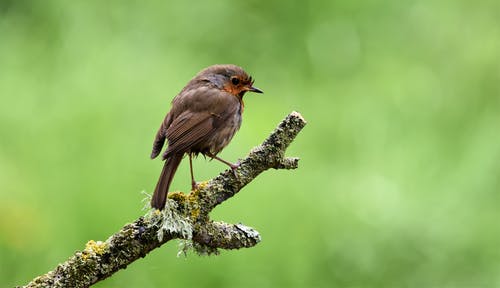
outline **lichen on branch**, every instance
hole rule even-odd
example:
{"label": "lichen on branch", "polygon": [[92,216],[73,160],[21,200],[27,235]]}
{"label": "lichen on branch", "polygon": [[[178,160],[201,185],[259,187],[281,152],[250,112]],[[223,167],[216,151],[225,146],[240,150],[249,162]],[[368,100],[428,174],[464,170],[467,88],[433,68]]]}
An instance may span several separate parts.
{"label": "lichen on branch", "polygon": [[24,287],[87,287],[110,276],[119,270],[125,268],[134,261],[145,256],[152,250],[173,239],[181,239],[188,240],[186,247],[191,246],[201,254],[208,254],[217,253],[218,249],[236,249],[254,247],[261,239],[259,233],[252,228],[239,224],[230,224],[222,222],[215,222],[210,219],[209,214],[215,207],[234,195],[264,171],[271,168],[278,169],[294,169],[298,167],[298,158],[285,157],[285,151],[301,130],[307,123],[298,112],[292,112],[285,118],[263,143],[250,151],[249,155],[241,161],[239,167],[235,170],[236,175],[230,170],[226,170],[216,177],[199,185],[198,189],[188,194],[179,192],[169,193],[168,198],[168,210],[161,212],[157,210],[148,211],[147,215],[127,224],[116,233],[112,235],[105,241],[97,241],[91,240],[87,242],[85,249],[78,251],[63,263],[59,264],[55,269],[34,279]]}

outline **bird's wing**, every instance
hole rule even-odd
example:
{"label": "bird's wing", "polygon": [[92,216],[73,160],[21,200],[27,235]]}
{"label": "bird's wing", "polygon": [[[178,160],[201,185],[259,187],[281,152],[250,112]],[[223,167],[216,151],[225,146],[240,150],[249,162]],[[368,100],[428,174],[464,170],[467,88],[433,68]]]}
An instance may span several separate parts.
{"label": "bird's wing", "polygon": [[[186,111],[200,112],[207,108],[203,106],[204,98],[217,98],[218,91],[210,87],[201,85],[188,89],[184,88],[172,101],[172,108],[165,118],[156,134],[151,155],[151,159],[158,156],[162,149],[167,136],[167,130],[172,126],[177,129],[188,119],[183,119]],[[174,119],[180,120],[173,125]]]}
{"label": "bird's wing", "polygon": [[239,107],[239,101],[235,96],[216,88],[203,86],[184,91],[175,97],[172,103],[172,110],[168,113],[172,115],[167,124],[165,132],[165,136],[168,142],[168,147],[163,156],[164,160],[174,153],[183,153],[188,152],[190,148],[194,147],[204,140],[211,136],[223,122],[227,121],[227,117],[234,114]]}
{"label": "bird's wing", "polygon": [[187,110],[173,120],[169,128],[167,129],[166,134],[168,141],[168,147],[163,156],[164,159],[168,158],[171,154],[183,153],[187,152],[190,148],[194,146],[211,134],[214,130],[214,115],[209,112],[194,112]]}
{"label": "bird's wing", "polygon": [[161,151],[163,147],[166,137],[166,133],[167,129],[172,121],[172,118],[171,113],[168,113],[165,118],[157,132],[153,145],[151,156],[150,156],[152,159],[157,157]]}

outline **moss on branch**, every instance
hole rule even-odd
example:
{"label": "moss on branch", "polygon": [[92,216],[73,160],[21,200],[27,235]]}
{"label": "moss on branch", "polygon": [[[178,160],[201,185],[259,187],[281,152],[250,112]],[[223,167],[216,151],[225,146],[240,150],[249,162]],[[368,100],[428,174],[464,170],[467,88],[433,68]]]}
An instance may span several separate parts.
{"label": "moss on branch", "polygon": [[169,193],[166,211],[151,210],[148,214],[125,226],[105,241],[99,241],[89,240],[82,251],[78,251],[63,263],[59,264],[55,269],[34,279],[24,287],[87,287],[110,276],[140,258],[144,257],[152,250],[175,238],[191,240],[192,245],[200,253],[217,253],[217,249],[236,249],[254,247],[261,239],[259,233],[253,228],[238,224],[210,221],[209,214],[215,207],[236,194],[246,185],[264,171],[271,168],[278,169],[294,169],[298,167],[299,158],[288,158],[284,156],[287,148],[304,126],[306,122],[298,112],[292,112],[287,116],[261,145],[252,149],[247,157],[241,161],[235,176],[231,170],[226,170],[212,180],[200,184],[198,189],[188,194],[177,192]]}

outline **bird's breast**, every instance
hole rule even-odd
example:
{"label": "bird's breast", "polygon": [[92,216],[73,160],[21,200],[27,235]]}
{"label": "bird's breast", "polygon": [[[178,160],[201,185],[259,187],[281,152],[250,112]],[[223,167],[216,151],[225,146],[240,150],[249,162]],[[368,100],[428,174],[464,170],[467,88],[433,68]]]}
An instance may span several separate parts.
{"label": "bird's breast", "polygon": [[212,154],[216,154],[220,152],[223,148],[227,146],[235,134],[240,128],[242,119],[241,114],[241,109],[237,109],[239,110],[234,113],[225,119],[227,120],[221,123],[221,124],[212,134],[210,141],[210,151]]}

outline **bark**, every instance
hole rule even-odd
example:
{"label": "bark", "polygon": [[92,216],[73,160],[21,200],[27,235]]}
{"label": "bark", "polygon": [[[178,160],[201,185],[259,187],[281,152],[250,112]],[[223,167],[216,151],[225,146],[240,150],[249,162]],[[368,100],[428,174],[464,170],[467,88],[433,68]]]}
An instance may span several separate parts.
{"label": "bark", "polygon": [[65,262],[60,264],[53,270],[34,279],[24,287],[87,287],[110,276],[119,270],[123,269],[136,260],[145,256],[152,250],[173,239],[185,239],[188,247],[193,247],[198,253],[203,254],[217,253],[217,249],[236,249],[252,247],[260,242],[260,234],[252,228],[239,224],[210,221],[209,214],[212,209],[237,193],[261,173],[269,168],[280,169],[297,169],[299,158],[284,157],[287,148],[304,126],[306,122],[298,112],[292,112],[285,118],[264,142],[250,151],[249,155],[240,162],[240,166],[235,171],[227,170],[216,177],[199,185],[198,189],[188,194],[177,192],[169,193],[167,207],[164,211],[152,210],[132,223],[126,225],[119,231],[104,241],[98,241],[90,240],[82,251],[78,251]]}

